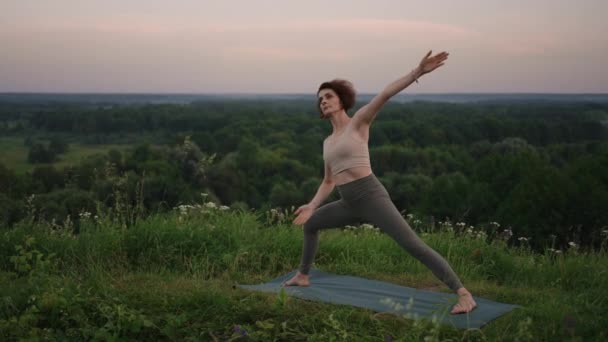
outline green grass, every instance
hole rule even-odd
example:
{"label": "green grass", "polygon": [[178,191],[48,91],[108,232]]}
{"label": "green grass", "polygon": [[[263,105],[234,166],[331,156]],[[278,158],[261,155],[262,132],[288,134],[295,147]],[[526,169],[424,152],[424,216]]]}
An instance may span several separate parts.
{"label": "green grass", "polygon": [[[608,300],[605,288],[608,283],[608,256],[605,250],[590,252],[571,250],[558,254],[548,251],[541,255],[524,248],[510,248],[500,241],[489,241],[447,231],[420,234],[427,243],[447,258],[469,289],[477,296],[523,306],[477,330],[459,330],[351,307],[314,302],[243,290],[232,285],[261,283],[293,270],[299,262],[302,240],[301,228],[280,222],[268,225],[265,214],[196,208],[183,215],[178,212],[152,216],[124,229],[111,215],[86,220],[79,235],[73,235],[64,228],[43,223],[22,222],[12,229],[4,231],[0,240],[0,339],[10,340],[19,338],[80,340],[85,339],[191,340],[314,341],[385,341],[389,335],[393,341],[429,340],[531,340],[602,340],[607,338],[605,310]],[[315,266],[328,271],[383,280],[418,288],[436,287],[448,291],[429,271],[386,236],[368,228],[323,231]]]}
{"label": "green grass", "polygon": [[[8,137],[0,138],[0,162],[17,173],[23,174],[31,170],[36,166],[47,165],[38,163],[34,164],[29,163],[27,159],[29,151],[29,148],[23,144],[23,138]],[[115,149],[124,152],[131,148],[133,145],[117,144],[88,145],[77,143],[71,143],[67,152],[59,156],[59,160],[52,164],[56,167],[60,168],[71,165],[75,165],[79,163],[81,159],[94,154],[104,154],[110,150]]]}

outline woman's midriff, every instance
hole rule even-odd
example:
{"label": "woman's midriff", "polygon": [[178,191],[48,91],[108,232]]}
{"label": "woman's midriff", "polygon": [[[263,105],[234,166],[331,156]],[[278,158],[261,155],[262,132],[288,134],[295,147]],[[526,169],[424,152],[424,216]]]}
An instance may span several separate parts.
{"label": "woman's midriff", "polygon": [[359,166],[361,167],[356,167],[345,170],[337,174],[332,176],[335,185],[339,186],[370,175],[372,172],[371,168],[367,166]]}

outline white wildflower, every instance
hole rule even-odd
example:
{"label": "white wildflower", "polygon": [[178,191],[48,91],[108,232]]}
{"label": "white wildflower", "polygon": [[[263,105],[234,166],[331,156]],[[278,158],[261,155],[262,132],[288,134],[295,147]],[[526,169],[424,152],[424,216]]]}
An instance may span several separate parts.
{"label": "white wildflower", "polygon": [[571,241],[567,243],[569,244],[568,245],[572,247],[573,248],[577,248],[578,246],[577,244]]}
{"label": "white wildflower", "polygon": [[227,206],[223,205],[218,208],[221,210],[227,210],[231,209]]}
{"label": "white wildflower", "polygon": [[522,242],[526,242],[530,239],[529,238],[525,237],[520,237],[519,236],[518,241]]}
{"label": "white wildflower", "polygon": [[385,298],[381,300],[380,299],[380,303],[386,305],[392,309],[396,311],[401,311],[404,307],[403,305],[396,301],[391,298]]}
{"label": "white wildflower", "polygon": [[206,204],[205,202],[205,207],[213,209],[216,209],[217,207],[217,205],[213,202],[207,202]]}

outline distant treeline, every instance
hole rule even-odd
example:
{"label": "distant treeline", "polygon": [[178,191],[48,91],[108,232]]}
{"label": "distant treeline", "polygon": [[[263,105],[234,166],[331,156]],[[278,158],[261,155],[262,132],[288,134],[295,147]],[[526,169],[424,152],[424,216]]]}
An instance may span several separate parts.
{"label": "distant treeline", "polygon": [[[146,212],[162,210],[197,200],[202,191],[223,205],[258,208],[298,206],[311,199],[323,176],[322,141],[331,131],[331,124],[320,119],[313,103],[299,100],[250,101],[208,101],[184,105],[85,106],[81,105],[0,105],[0,134],[19,136],[30,142],[37,137],[59,137],[69,143],[114,143],[135,137],[146,137],[147,143],[139,143],[129,152],[112,151],[83,161],[77,165],[59,170],[50,164],[23,175],[14,174],[9,165],[0,165],[0,205],[6,226],[28,216],[27,206],[38,208],[36,214],[39,218],[62,220],[69,214],[73,220],[82,210],[95,211],[97,202],[111,207],[120,195]],[[388,103],[379,114],[371,129],[370,152],[374,172],[383,181],[398,208],[426,219],[461,221],[481,226],[494,227],[490,222],[499,222],[502,226],[494,234],[510,227],[516,236],[528,237],[536,247],[554,240],[557,245],[572,241],[585,245],[599,245],[603,231],[608,229],[608,105],[595,103],[456,104],[429,102]],[[28,204],[26,197],[37,194]]]}

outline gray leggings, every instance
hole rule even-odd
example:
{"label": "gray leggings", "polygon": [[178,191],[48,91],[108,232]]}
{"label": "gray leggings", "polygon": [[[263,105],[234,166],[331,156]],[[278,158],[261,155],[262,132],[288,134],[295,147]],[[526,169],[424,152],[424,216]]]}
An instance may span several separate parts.
{"label": "gray leggings", "polygon": [[451,289],[455,291],[463,286],[458,277],[447,262],[435,251],[428,246],[418,237],[398,211],[391,200],[385,188],[373,174],[337,187],[341,196],[340,200],[329,203],[316,209],[304,226],[304,239],[303,250],[300,268],[301,273],[308,274],[318,246],[319,230],[324,229],[342,227],[348,225],[354,225],[361,222],[368,222],[378,227],[389,236],[395,240],[398,244],[426,266],[443,282]]}

